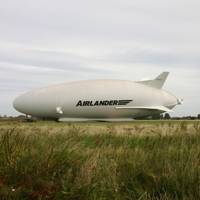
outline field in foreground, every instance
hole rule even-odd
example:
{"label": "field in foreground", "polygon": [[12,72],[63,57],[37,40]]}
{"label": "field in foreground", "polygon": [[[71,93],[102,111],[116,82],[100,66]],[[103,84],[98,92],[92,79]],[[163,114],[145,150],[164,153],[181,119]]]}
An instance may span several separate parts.
{"label": "field in foreground", "polygon": [[187,122],[154,121],[156,122],[103,123],[65,123],[43,122],[30,123],[14,122],[0,122],[0,199],[52,199],[97,200],[110,200],[114,199],[119,200],[156,200],[160,199],[164,200],[175,199],[196,200],[200,199],[200,125],[199,121]]}

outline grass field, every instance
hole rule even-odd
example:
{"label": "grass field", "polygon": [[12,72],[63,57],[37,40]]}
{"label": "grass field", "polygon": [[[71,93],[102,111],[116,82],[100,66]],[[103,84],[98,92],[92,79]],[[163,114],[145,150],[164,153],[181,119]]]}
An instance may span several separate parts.
{"label": "grass field", "polygon": [[177,200],[200,200],[200,122],[196,121],[141,121],[117,123],[65,123],[43,122],[28,123],[7,121],[9,122],[0,122],[0,199],[48,199],[99,200],[110,200],[114,199],[119,200]]}

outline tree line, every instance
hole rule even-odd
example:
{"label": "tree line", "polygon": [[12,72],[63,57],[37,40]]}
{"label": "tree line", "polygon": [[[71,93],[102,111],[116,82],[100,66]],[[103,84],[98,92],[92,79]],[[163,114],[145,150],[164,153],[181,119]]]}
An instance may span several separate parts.
{"label": "tree line", "polygon": [[[159,114],[148,117],[142,117],[137,119],[140,120],[200,120],[200,114],[199,114],[196,116],[189,116],[175,117],[171,117],[169,113],[164,113],[166,114]],[[14,116],[0,115],[0,120],[25,120],[27,119],[25,115]],[[43,119],[38,119],[34,117],[33,118],[33,119],[37,120],[41,120]]]}

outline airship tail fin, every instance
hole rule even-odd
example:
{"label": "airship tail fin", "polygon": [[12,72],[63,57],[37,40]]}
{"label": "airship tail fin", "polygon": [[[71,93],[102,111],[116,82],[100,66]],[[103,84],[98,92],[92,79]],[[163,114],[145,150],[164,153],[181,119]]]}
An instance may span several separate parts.
{"label": "airship tail fin", "polygon": [[142,81],[138,82],[149,86],[152,87],[160,89],[162,88],[169,74],[169,72],[164,72],[162,73],[157,77],[153,80]]}

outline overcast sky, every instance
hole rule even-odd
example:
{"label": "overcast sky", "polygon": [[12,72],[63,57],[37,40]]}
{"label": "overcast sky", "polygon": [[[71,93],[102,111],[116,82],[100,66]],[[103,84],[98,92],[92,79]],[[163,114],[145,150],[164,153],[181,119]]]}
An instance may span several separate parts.
{"label": "overcast sky", "polygon": [[165,89],[170,91],[180,98],[184,98],[184,105],[175,109],[174,115],[197,115],[200,111],[200,0],[168,0],[166,1],[156,0],[75,0],[71,1],[67,0],[0,0],[0,114],[14,115],[19,114],[12,107],[12,102],[14,98],[24,92],[52,84],[66,82],[74,80],[93,79],[113,79],[140,80],[146,78],[153,78],[165,70],[171,73],[168,80],[165,85]]}

